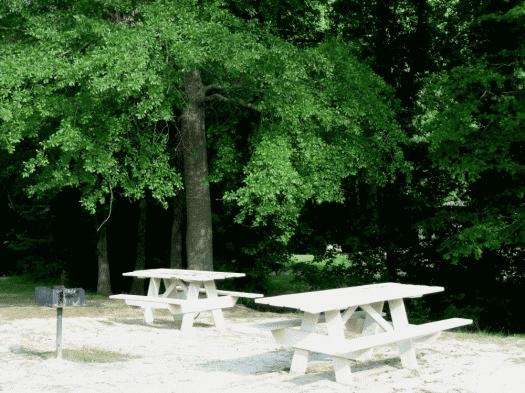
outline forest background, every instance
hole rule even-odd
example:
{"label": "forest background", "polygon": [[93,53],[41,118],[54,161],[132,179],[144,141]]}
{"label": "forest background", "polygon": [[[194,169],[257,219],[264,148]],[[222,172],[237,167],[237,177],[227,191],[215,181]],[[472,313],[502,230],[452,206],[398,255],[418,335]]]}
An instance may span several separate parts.
{"label": "forest background", "polygon": [[[523,334],[525,325],[518,313],[524,297],[524,165],[523,145],[525,3],[518,1],[407,0],[403,1],[280,1],[99,0],[27,2],[12,0],[0,4],[0,160],[2,233],[0,274],[30,274],[34,280],[66,276],[67,287],[81,287],[102,293],[144,293],[144,281],[121,276],[123,272],[146,268],[183,268],[247,273],[246,279],[228,280],[218,285],[263,293],[270,292],[268,276],[285,268],[317,290],[342,286],[359,278],[360,284],[382,281],[444,286],[444,295],[422,299],[413,311],[437,318],[456,316],[475,319],[477,324]],[[325,251],[328,244],[339,244],[353,265],[351,269],[334,263],[336,255]],[[310,254],[325,266],[321,271],[311,263],[288,264],[294,254]]]}

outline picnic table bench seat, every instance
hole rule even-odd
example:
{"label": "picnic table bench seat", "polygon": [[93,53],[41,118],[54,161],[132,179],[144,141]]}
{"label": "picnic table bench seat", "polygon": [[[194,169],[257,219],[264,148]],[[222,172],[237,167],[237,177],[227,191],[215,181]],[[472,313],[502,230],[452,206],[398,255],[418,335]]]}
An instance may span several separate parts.
{"label": "picnic table bench seat", "polygon": [[[283,329],[281,328],[300,326],[302,322],[302,318],[295,318],[297,319],[292,319],[280,321],[275,321],[269,322],[253,325],[253,326],[263,330],[270,330]],[[362,311],[355,311],[348,319],[357,318],[366,318],[366,312]],[[322,323],[326,322],[326,315],[320,315],[318,319],[318,323]],[[379,313],[383,316],[387,314],[384,312]]]}
{"label": "picnic table bench seat", "polygon": [[453,318],[419,325],[408,325],[402,330],[387,332],[376,335],[372,335],[356,338],[349,341],[345,339],[338,340],[328,336],[287,328],[272,329],[272,333],[277,343],[305,350],[323,353],[334,357],[358,360],[361,355],[354,353],[357,351],[400,342],[407,340],[417,341],[417,338],[431,337],[436,334],[441,333],[441,331],[471,324],[472,320],[460,318]]}
{"label": "picnic table bench seat", "polygon": [[[128,305],[153,308],[162,309],[168,309],[174,314],[181,314],[205,311],[209,311],[217,309],[228,308],[234,307],[239,297],[256,298],[263,297],[263,294],[258,294],[238,292],[217,290],[217,295],[226,295],[213,298],[207,298],[195,300],[180,299],[160,296],[156,297],[150,296],[132,295],[122,294],[109,296],[109,298],[125,300]],[[206,293],[205,288],[201,288],[200,292]],[[177,286],[177,289],[183,289]]]}

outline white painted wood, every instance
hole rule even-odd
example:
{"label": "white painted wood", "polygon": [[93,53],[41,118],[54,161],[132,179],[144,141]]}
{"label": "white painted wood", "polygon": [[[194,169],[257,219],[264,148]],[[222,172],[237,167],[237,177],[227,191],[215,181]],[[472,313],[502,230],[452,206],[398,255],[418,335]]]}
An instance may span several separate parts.
{"label": "white painted wood", "polygon": [[[183,282],[176,278],[170,279],[164,278],[164,284],[167,290],[159,297],[175,299],[182,299],[186,296],[183,294],[187,292],[187,286]],[[178,322],[182,320],[182,315],[176,314],[172,313],[173,321]],[[183,293],[179,292],[179,287]]]}
{"label": "white painted wood", "polygon": [[[212,314],[216,328],[221,329],[225,329],[226,327],[225,321],[223,316],[222,309],[216,309],[212,310]],[[208,281],[204,281],[204,285],[208,299],[218,299],[217,289],[213,280]],[[237,299],[235,297],[235,302]]]}
{"label": "white painted wood", "polygon": [[[217,294],[220,295],[227,295],[240,297],[251,298],[259,298],[265,296],[261,294],[248,293],[220,290],[217,289]],[[200,293],[206,293],[206,292],[205,288],[200,288]]]}
{"label": "white painted wood", "polygon": [[198,312],[233,307],[236,301],[233,297],[228,296],[224,296],[211,299],[198,299],[193,301],[182,299],[160,298],[162,297],[152,298],[146,296],[130,295],[114,295],[109,298],[126,300],[127,304],[132,303],[137,306],[155,308],[169,308],[170,305],[176,309],[181,309],[176,313]]}
{"label": "white painted wood", "polygon": [[[186,298],[187,302],[183,305],[181,305],[181,311],[180,311],[183,315],[181,327],[181,331],[185,331],[192,328],[195,316],[195,312],[188,312],[192,307],[187,306],[191,305],[196,308],[198,304],[202,306],[202,302],[200,303],[198,302],[199,290],[202,282],[198,282],[191,281],[186,294]],[[211,299],[215,301],[219,299],[217,299]],[[186,305],[186,307],[183,306]],[[175,314],[175,312],[172,313]]]}
{"label": "white painted wood", "polygon": [[[189,290],[189,286],[184,283],[178,278],[174,278],[174,280],[180,284],[176,286],[177,296],[177,298],[185,300],[187,299],[188,292]],[[168,308],[172,314],[173,320],[176,322],[181,322],[181,326],[182,326],[182,322],[184,319],[184,314],[182,314],[182,310],[176,307],[169,308],[169,305]],[[182,291],[183,292],[179,292],[179,287]]]}
{"label": "white painted wood", "polygon": [[[148,291],[148,296],[136,297],[132,295],[120,295],[110,296],[110,298],[125,300],[127,304],[145,308],[144,321],[150,325],[154,319],[154,309],[169,309],[175,321],[182,320],[181,330],[190,329],[197,314],[201,311],[211,311],[216,325],[219,329],[225,329],[225,323],[222,308],[234,307],[239,297],[254,298],[261,298],[263,294],[258,294],[217,290],[215,286],[214,280],[236,277],[244,277],[245,273],[236,273],[201,271],[177,269],[150,269],[124,273],[123,276],[135,276],[141,278],[150,278],[150,285]],[[160,282],[163,278],[166,289],[164,293],[159,295]],[[199,292],[207,293],[207,299],[198,299]],[[205,288],[199,288],[206,282]],[[189,282],[188,286],[182,280]],[[184,300],[182,302],[172,300]],[[219,297],[217,295],[227,295]]]}
{"label": "white painted wood", "polygon": [[[134,295],[118,294],[120,295],[112,295],[108,298],[114,299],[131,300],[139,301],[144,303],[167,304],[175,304],[179,305],[187,301],[183,299],[177,299],[158,297],[150,297],[146,296]],[[146,306],[149,307],[149,304]]]}
{"label": "white painted wood", "polygon": [[347,322],[349,319],[354,318],[356,317],[354,316],[358,314],[361,315],[366,315],[366,313],[362,311],[360,312],[356,312],[357,306],[352,306],[345,310],[341,318],[343,324]]}
{"label": "white painted wood", "polygon": [[[360,334],[361,337],[373,335],[377,334],[380,328],[380,327],[371,315],[367,313],[363,323],[362,330]],[[368,361],[373,357],[374,347],[366,349],[360,350],[355,353],[356,359],[363,361]],[[383,309],[384,305],[384,301],[380,301],[369,305],[363,305],[365,306],[369,306],[368,309],[372,309],[377,313],[381,313]]]}
{"label": "white painted wood", "polygon": [[215,272],[179,269],[148,269],[146,270],[142,270],[131,272],[123,273],[124,276],[135,276],[141,278],[178,278],[189,282],[192,281],[204,281],[222,279],[237,277],[245,277],[244,273]]}
{"label": "white painted wood", "polygon": [[348,331],[352,333],[361,334],[363,330],[364,318],[350,318],[345,324],[346,327]]}
{"label": "white painted wood", "polygon": [[421,343],[431,343],[437,340],[437,339],[441,334],[442,333],[441,331],[430,335],[417,338],[413,340],[413,341]]}
{"label": "white painted wood", "polygon": [[356,287],[342,288],[329,290],[277,296],[259,299],[254,300],[256,303],[284,307],[294,308],[313,313],[318,313],[326,311],[347,309],[352,306],[357,306],[361,304],[367,304],[407,297],[416,297],[432,293],[441,292],[445,288],[434,286],[413,285],[394,283],[384,283],[382,284],[374,284]]}
{"label": "white painted wood", "polygon": [[[395,299],[393,300],[389,300],[390,311],[392,318],[393,327],[396,332],[398,330],[403,331],[409,325],[405,308],[403,299]],[[414,370],[418,370],[414,343],[410,340],[405,340],[397,343],[403,368]]]}
{"label": "white painted wood", "polygon": [[136,306],[144,308],[157,309],[168,309],[168,305],[165,303],[158,303],[150,302],[135,300],[126,300],[126,304],[127,304],[131,306]]}
{"label": "white painted wood", "polygon": [[[325,312],[327,327],[328,337],[335,341],[340,341],[345,340],[343,320],[339,311],[333,311],[335,310]],[[333,356],[333,363],[335,374],[336,382],[347,385],[353,384],[353,377],[351,373],[350,362],[348,359]]]}
{"label": "white painted wood", "polygon": [[[265,330],[270,330],[279,329],[285,327],[292,327],[301,325],[302,319],[298,318],[294,319],[279,321],[275,321],[258,324],[252,325],[250,326],[257,328]],[[348,319],[348,321],[357,320],[363,320],[366,315],[365,311],[355,311]],[[327,320],[324,315],[320,315],[317,323],[323,323]],[[383,312],[381,315],[385,316],[387,314]]]}
{"label": "white painted wood", "polygon": [[[305,374],[307,366],[309,355],[309,350],[301,348],[296,347],[292,361],[290,371],[290,373],[295,374]],[[305,313],[302,319],[302,323],[299,332],[309,335],[311,333],[315,332],[319,317],[319,313],[312,314],[310,313]],[[272,333],[276,332],[274,330]],[[292,330],[295,332],[297,330]]]}
{"label": "white painted wood", "polygon": [[271,331],[274,337],[279,344],[286,345],[305,350],[318,352],[330,355],[349,359],[353,359],[352,354],[353,352],[369,348],[377,347],[415,338],[429,335],[441,331],[471,324],[473,321],[469,319],[455,318],[419,325],[409,325],[403,330],[396,331],[367,336],[362,337],[350,340],[341,340],[335,341],[329,337],[324,335],[287,328],[280,329]]}
{"label": "white painted wood", "polygon": [[179,288],[183,290],[183,292],[185,288],[187,291],[187,287],[184,284],[184,283],[179,280],[175,278],[171,279],[164,278],[164,284],[166,288],[166,291],[160,296],[165,297],[178,298],[178,290]]}
{"label": "white painted wood", "polygon": [[[443,332],[439,331],[441,332],[434,333],[427,336],[418,337],[413,339],[412,341],[420,343],[431,343],[437,340],[437,339],[441,334]],[[389,321],[386,322],[393,328],[393,323]],[[417,326],[419,325],[410,324],[407,326],[412,327]]]}
{"label": "white painted wood", "polygon": [[364,304],[360,306],[385,332],[393,331],[393,329],[391,325],[371,306],[373,305],[366,304]]}
{"label": "white painted wood", "polygon": [[[150,281],[148,291],[148,297],[157,297],[159,294],[160,283],[160,279],[156,278],[151,278]],[[149,324],[153,323],[154,319],[154,309],[150,307],[146,307],[145,310],[143,319],[144,323]]]}

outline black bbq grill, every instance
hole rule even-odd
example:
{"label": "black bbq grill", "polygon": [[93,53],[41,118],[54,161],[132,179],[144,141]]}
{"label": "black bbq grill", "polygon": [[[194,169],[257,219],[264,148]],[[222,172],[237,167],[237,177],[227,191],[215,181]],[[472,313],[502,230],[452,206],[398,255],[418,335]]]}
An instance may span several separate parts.
{"label": "black bbq grill", "polygon": [[83,306],[85,301],[84,296],[85,294],[83,288],[78,288],[68,289],[61,285],[60,286],[48,287],[35,287],[35,295],[36,303],[42,306],[48,307],[57,308],[57,358],[62,358],[62,312],[63,307],[74,307]]}

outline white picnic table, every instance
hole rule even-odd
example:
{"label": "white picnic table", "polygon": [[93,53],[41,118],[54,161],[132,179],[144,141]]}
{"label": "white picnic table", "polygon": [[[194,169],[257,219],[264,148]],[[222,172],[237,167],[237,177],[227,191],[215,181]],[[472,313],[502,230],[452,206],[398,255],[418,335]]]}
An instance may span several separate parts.
{"label": "white picnic table", "polygon": [[[264,295],[249,293],[217,290],[214,280],[245,276],[245,273],[237,273],[172,269],[149,269],[125,273],[124,276],[135,276],[139,278],[150,278],[147,296],[121,294],[109,296],[109,298],[125,300],[128,305],[139,306],[145,308],[144,323],[151,324],[154,320],[154,309],[168,309],[173,315],[175,321],[182,320],[181,330],[187,330],[192,328],[196,314],[202,311],[211,311],[216,328],[225,329],[225,323],[222,309],[233,307],[237,301],[239,297],[258,298]],[[161,279],[164,280],[165,291],[162,295],[159,292]],[[207,298],[199,299],[199,292],[206,293]]]}
{"label": "white picnic table", "polygon": [[[443,330],[473,324],[471,319],[454,318],[418,325],[409,324],[403,300],[405,298],[417,298],[424,295],[444,291],[444,287],[390,283],[383,283],[360,286],[271,297],[254,300],[258,303],[281,307],[294,308],[305,312],[302,318],[254,325],[254,327],[271,331],[276,341],[280,344],[295,347],[290,373],[305,374],[310,350],[332,356],[336,381],[342,384],[351,385],[353,381],[350,364],[350,359],[363,361],[370,360],[375,347],[395,343],[398,347],[403,368],[417,369],[417,365],[414,342],[430,342],[436,340]],[[326,322],[328,335],[315,333],[318,322]],[[388,322],[382,317],[386,315],[383,311],[384,301],[388,301],[392,322]],[[357,333],[361,336],[354,339],[346,339],[344,333],[345,326],[350,332]],[[320,312],[326,315],[320,317]],[[363,311],[356,311],[358,307]],[[293,330],[294,326],[301,326]]]}

